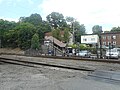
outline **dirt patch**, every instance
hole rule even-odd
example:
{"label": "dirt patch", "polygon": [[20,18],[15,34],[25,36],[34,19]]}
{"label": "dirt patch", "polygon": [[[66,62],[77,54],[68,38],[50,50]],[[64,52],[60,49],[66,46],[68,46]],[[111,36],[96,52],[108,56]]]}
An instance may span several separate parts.
{"label": "dirt patch", "polygon": [[15,54],[24,54],[24,51],[18,48],[13,49],[11,48],[0,48],[0,55],[2,53]]}

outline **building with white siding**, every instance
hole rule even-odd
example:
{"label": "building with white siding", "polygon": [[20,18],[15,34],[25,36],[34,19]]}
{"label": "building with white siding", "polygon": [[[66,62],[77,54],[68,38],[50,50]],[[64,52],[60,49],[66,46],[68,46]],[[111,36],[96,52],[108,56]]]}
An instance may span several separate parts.
{"label": "building with white siding", "polygon": [[95,43],[99,44],[99,36],[97,35],[88,34],[86,35],[82,35],[81,38],[81,43],[86,44],[97,44]]}

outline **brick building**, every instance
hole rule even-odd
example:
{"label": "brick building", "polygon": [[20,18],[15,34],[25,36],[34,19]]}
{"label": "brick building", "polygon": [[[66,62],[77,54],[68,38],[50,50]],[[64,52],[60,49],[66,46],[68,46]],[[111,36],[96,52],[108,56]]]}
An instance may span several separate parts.
{"label": "brick building", "polygon": [[109,47],[108,46],[110,45],[116,47],[120,47],[120,32],[111,32],[107,33],[102,33],[101,36],[101,40],[103,48],[105,46]]}

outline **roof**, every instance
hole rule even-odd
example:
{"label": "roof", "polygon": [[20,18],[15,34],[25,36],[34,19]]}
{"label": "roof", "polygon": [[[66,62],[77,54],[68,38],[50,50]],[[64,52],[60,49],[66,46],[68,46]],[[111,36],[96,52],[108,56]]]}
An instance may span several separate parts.
{"label": "roof", "polygon": [[[52,32],[48,32],[44,34],[46,35],[44,36],[52,36]],[[64,35],[64,31],[60,31],[60,34],[63,35]]]}
{"label": "roof", "polygon": [[105,32],[107,33],[103,33],[100,35],[112,34],[120,34],[120,32]]}
{"label": "roof", "polygon": [[53,37],[51,36],[45,36],[45,39],[48,40],[52,41],[53,42],[57,45],[61,47],[65,47],[66,45],[66,44]]}

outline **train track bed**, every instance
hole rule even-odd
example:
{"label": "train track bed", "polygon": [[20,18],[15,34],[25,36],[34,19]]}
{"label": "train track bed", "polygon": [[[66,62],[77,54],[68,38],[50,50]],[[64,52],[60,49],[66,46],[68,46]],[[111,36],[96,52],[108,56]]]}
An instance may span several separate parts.
{"label": "train track bed", "polygon": [[[69,85],[76,84],[74,85],[79,84],[78,86],[79,86],[83,83],[85,83],[84,85],[86,86],[86,85],[93,87],[94,87],[94,84],[98,85],[98,88],[101,84],[102,90],[106,90],[107,89],[103,89],[104,84],[107,85],[112,85],[113,90],[115,90],[114,87],[114,85],[116,89],[116,84],[119,89],[120,81],[120,64],[118,63],[99,62],[88,61],[80,60],[64,59],[39,57],[33,57],[14,55],[0,55],[0,59],[2,63],[1,64],[1,68],[3,69],[0,69],[1,73],[0,76],[2,80],[1,81],[1,87],[6,87],[6,85],[10,87],[11,89],[11,85],[14,85],[15,85],[17,82],[18,86],[16,85],[15,87],[13,86],[11,90],[15,90],[14,88],[16,87],[18,90],[19,86],[20,86],[25,88],[24,90],[33,90],[28,88],[34,86],[38,85],[39,88],[40,84],[41,84],[41,88],[46,84],[46,86],[50,86],[48,85],[51,84],[51,81],[56,83],[57,83],[57,87],[60,82],[63,83],[68,80],[69,81],[64,84],[66,84],[65,86],[70,82],[72,82],[73,83]],[[4,63],[6,63],[16,64],[18,65],[13,65],[9,66],[9,64],[8,65],[4,65]],[[88,84],[92,83],[90,82],[94,83],[93,86]],[[14,70],[12,71],[11,72],[11,67]],[[46,81],[43,85],[42,83],[46,80]],[[34,68],[29,68],[31,67],[36,67]],[[19,65],[23,65],[21,66],[17,66]],[[87,84],[85,82],[89,82]],[[27,89],[25,87],[28,86]],[[97,89],[93,89],[91,90],[95,90]],[[48,84],[49,79],[50,81]],[[9,89],[7,88],[8,89],[3,89],[5,90]],[[43,90],[45,90],[45,89],[40,89]],[[89,89],[90,88],[86,89],[89,90]],[[47,90],[49,90],[50,89],[46,89]],[[25,84],[20,84],[23,83]],[[60,90],[62,89],[57,89]],[[4,68],[2,67],[6,67]],[[78,79],[78,83],[77,81]],[[34,90],[36,90],[35,88]],[[53,90],[52,88],[51,90]],[[28,67],[25,67],[26,66]],[[7,70],[6,68],[7,67]],[[9,82],[11,83],[8,83]]]}
{"label": "train track bed", "polygon": [[84,70],[85,69],[89,71],[100,70],[115,71],[120,71],[120,65],[118,60],[116,63],[111,60],[112,62],[109,61],[105,62],[105,60],[96,62],[97,61],[92,60],[94,61],[88,59],[87,61],[87,59],[85,60],[81,59],[83,60],[78,59],[78,60],[76,59],[75,61],[74,57],[72,60],[72,58],[68,59],[70,58],[64,59],[66,58],[61,58],[61,59],[53,57],[54,58],[44,57],[33,57],[14,55],[1,55],[1,58],[5,58],[9,60],[10,59],[21,61],[25,61],[23,62],[31,64],[32,62],[34,65],[34,63],[46,65],[50,66],[53,65],[53,67],[58,67],[56,66],[63,68],[69,68],[73,69],[71,68],[78,70],[76,69],[81,70],[79,69],[83,70],[82,69]]}
{"label": "train track bed", "polygon": [[50,62],[37,61],[33,59],[34,60],[30,60],[27,56],[27,58],[23,57],[23,58],[18,57],[20,58],[16,57],[18,58],[10,58],[6,57],[8,58],[2,57],[0,58],[0,62],[12,64],[23,65],[24,66],[35,67],[39,67],[44,66],[56,68],[61,68],[74,70],[87,71],[93,71],[95,70],[87,67],[79,66],[75,66],[71,65],[61,64]]}

